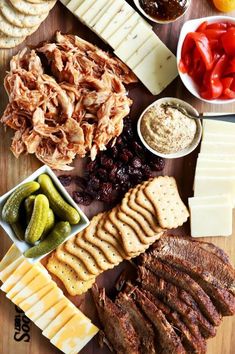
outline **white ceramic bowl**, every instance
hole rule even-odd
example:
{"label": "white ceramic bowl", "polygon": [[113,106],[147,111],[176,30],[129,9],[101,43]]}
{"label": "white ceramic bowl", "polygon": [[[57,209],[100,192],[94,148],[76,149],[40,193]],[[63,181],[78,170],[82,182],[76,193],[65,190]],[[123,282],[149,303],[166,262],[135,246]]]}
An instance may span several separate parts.
{"label": "white ceramic bowl", "polygon": [[[234,17],[224,16],[209,16],[211,17],[207,17],[198,19],[190,20],[184,23],[179,38],[177,52],[177,62],[178,68],[180,62],[183,43],[185,38],[188,33],[193,32],[205,21],[209,23],[214,23],[224,21],[231,22],[235,24],[235,19]],[[188,74],[181,73],[179,69],[178,71],[181,79],[186,88],[196,97],[201,100],[212,104],[230,104],[234,102],[235,102],[235,99],[221,99],[207,100],[201,97],[198,91],[198,87],[197,86],[192,79]]]}
{"label": "white ceramic bowl", "polygon": [[[48,166],[44,165],[27,178],[20,183],[18,185],[2,196],[0,198],[0,224],[5,231],[20,251],[22,254],[31,247],[29,244],[24,241],[20,241],[16,236],[11,227],[8,223],[3,220],[1,216],[3,207],[6,201],[15,189],[21,185],[27,182],[36,180],[41,174],[45,173],[49,175],[57,189],[64,199],[78,211],[80,215],[80,222],[76,225],[71,225],[71,232],[64,242],[76,234],[81,231],[89,225],[89,220],[83,212],[77,205],[70,196],[57,177],[54,173]],[[45,257],[47,255],[43,255],[43,256],[35,258],[28,258],[29,263],[34,263]]]}
{"label": "white ceramic bowl", "polygon": [[164,104],[169,103],[175,104],[179,104],[185,108],[190,114],[197,116],[199,116],[199,114],[197,110],[192,106],[184,101],[176,98],[167,97],[163,98],[162,98],[155,101],[144,110],[139,119],[137,125],[137,131],[141,141],[146,148],[152,153],[155,155],[165,158],[170,159],[174,159],[183,157],[191,153],[199,145],[202,135],[202,127],[200,119],[196,120],[197,127],[197,131],[194,139],[192,143],[187,147],[186,148],[175,153],[169,154],[165,154],[158,152],[150,147],[143,137],[142,133],[141,132],[141,121],[144,115],[152,106]]}
{"label": "white ceramic bowl", "polygon": [[140,4],[140,0],[133,0],[138,10],[147,18],[153,22],[161,24],[165,24],[174,22],[179,19],[183,16],[184,16],[188,9],[191,3],[191,0],[188,0],[187,3],[186,8],[182,15],[181,15],[175,19],[167,21],[161,20],[159,20],[147,14],[141,6]]}

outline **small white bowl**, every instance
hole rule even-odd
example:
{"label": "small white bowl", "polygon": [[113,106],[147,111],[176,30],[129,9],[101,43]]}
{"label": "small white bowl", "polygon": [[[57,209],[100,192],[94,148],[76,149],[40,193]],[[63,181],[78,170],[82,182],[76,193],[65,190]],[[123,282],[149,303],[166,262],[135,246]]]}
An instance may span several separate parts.
{"label": "small white bowl", "polygon": [[[0,197],[0,224],[5,231],[20,251],[22,254],[28,249],[32,247],[27,243],[25,241],[21,241],[17,238],[10,225],[2,219],[2,210],[4,205],[9,197],[15,190],[17,188],[24,183],[32,181],[36,181],[39,176],[44,173],[49,175],[57,189],[64,199],[77,210],[80,215],[80,222],[76,225],[71,225],[71,232],[64,242],[76,234],[81,231],[89,225],[89,220],[83,212],[77,205],[70,196],[57,177],[54,173],[48,166],[44,165],[27,178],[20,183],[15,187],[5,194]],[[35,258],[26,258],[30,263],[34,263],[41,260],[47,255],[43,255],[43,256]]]}
{"label": "small white bowl", "polygon": [[150,147],[143,137],[142,133],[141,132],[141,121],[145,113],[153,106],[158,106],[162,104],[170,103],[175,104],[179,104],[185,108],[190,114],[197,116],[199,116],[199,114],[197,110],[192,106],[184,101],[176,98],[166,97],[162,98],[155,101],[144,110],[141,115],[138,121],[137,126],[137,131],[141,141],[146,148],[152,153],[157,156],[169,159],[174,159],[183,157],[191,153],[199,144],[201,140],[202,134],[202,125],[200,119],[199,119],[195,121],[197,125],[197,131],[193,141],[188,147],[175,153],[168,154],[164,154],[157,151]]}
{"label": "small white bowl", "polygon": [[185,38],[188,33],[196,31],[196,30],[200,25],[201,24],[206,21],[209,23],[214,23],[223,21],[235,23],[235,19],[234,17],[224,16],[212,16],[208,17],[197,19],[186,21],[183,26],[180,33],[177,50],[177,63],[178,67],[179,75],[182,81],[185,86],[194,96],[203,101],[212,104],[230,104],[234,102],[235,102],[235,99],[220,99],[208,100],[201,97],[198,91],[198,87],[197,86],[191,77],[186,73],[187,74],[183,73],[179,70],[179,65],[181,58],[181,54],[182,48]]}
{"label": "small white bowl", "polygon": [[188,10],[191,3],[191,0],[188,0],[187,3],[185,11],[178,17],[175,19],[166,21],[157,19],[147,14],[144,10],[140,4],[140,0],[134,0],[134,2],[138,10],[147,18],[153,22],[161,24],[166,24],[174,22],[181,18],[181,17],[185,15]]}

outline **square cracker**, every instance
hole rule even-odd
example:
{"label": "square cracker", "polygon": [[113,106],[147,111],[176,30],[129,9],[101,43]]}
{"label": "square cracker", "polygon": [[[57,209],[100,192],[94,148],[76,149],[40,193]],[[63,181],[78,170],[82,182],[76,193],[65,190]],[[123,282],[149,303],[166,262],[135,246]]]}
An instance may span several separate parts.
{"label": "square cracker", "polygon": [[147,186],[153,179],[151,179],[147,181],[143,183],[142,183],[136,192],[136,196],[135,201],[138,205],[145,209],[150,213],[151,213],[153,217],[157,219],[156,214],[153,203],[147,198],[144,192],[144,191]]}
{"label": "square cracker", "polygon": [[79,279],[77,273],[68,265],[60,261],[55,257],[55,253],[53,253],[51,257],[49,259],[46,268],[47,266],[48,271],[55,275],[55,276],[59,278],[64,285],[66,289],[71,296],[80,295],[84,293],[89,289],[90,289],[95,281],[95,278],[90,279],[92,280],[84,281]]}
{"label": "square cracker", "polygon": [[154,206],[155,211],[158,219],[159,225],[164,228],[171,229],[176,228],[182,225],[186,222],[189,216],[189,213],[186,207],[180,198],[176,182],[173,177],[164,176],[160,176],[155,178],[145,187],[144,192],[146,196],[151,202]]}

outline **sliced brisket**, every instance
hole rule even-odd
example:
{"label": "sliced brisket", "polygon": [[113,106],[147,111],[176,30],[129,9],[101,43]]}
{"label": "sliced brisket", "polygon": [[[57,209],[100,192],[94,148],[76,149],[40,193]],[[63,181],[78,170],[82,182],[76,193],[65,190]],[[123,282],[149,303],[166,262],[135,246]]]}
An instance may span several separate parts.
{"label": "sliced brisket", "polygon": [[175,285],[180,288],[185,290],[190,293],[197,303],[199,307],[202,312],[210,322],[214,325],[219,325],[221,321],[221,316],[216,309],[212,302],[210,298],[196,281],[195,281],[187,274],[164,263],[155,257],[150,254],[143,254],[140,259],[142,263],[146,268],[150,270],[159,277]]}
{"label": "sliced brisket", "polygon": [[[214,337],[216,333],[215,327],[210,323],[209,323],[198,308],[194,308],[189,304],[185,302],[183,298],[181,298],[181,294],[183,291],[172,284],[158,277],[150,271],[143,267],[138,267],[138,280],[142,287],[146,290],[150,292],[156,297],[160,299],[166,304],[173,310],[179,313],[186,326],[188,327],[193,336],[197,338],[199,342],[205,343],[201,335],[202,334],[204,338]],[[192,297],[188,293],[188,298],[190,298],[194,301]]]}
{"label": "sliced brisket", "polygon": [[155,345],[155,336],[152,324],[143,315],[133,300],[130,295],[126,294],[127,293],[120,292],[118,296],[115,301],[118,306],[123,309],[123,311],[128,313],[131,320],[133,326],[140,340],[140,352],[143,354],[156,354]]}
{"label": "sliced brisket", "polygon": [[111,344],[113,349],[119,354],[140,354],[139,347],[140,344],[138,336],[130,320],[129,315],[124,312],[105,295],[105,289],[100,289],[100,291],[96,285],[91,289],[96,306],[100,321],[104,329],[104,331],[109,343]]}
{"label": "sliced brisket", "polygon": [[139,306],[152,323],[156,330],[156,334],[161,354],[186,354],[186,352],[179,337],[171,325],[167,320],[165,316],[161,310],[151,301],[150,301],[142,291],[136,287],[133,287],[132,296],[134,296],[135,300]]}

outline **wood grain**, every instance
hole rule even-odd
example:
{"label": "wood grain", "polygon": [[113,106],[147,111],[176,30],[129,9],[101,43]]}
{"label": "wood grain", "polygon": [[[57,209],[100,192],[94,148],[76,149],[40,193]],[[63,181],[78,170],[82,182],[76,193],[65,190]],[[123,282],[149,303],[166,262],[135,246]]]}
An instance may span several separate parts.
{"label": "wood grain", "polygon": [[[51,39],[56,30],[77,34],[106,49],[105,45],[87,28],[83,25],[59,3],[58,3],[40,28],[21,45],[13,50],[0,50],[0,115],[8,102],[3,85],[4,76],[9,66],[9,60],[17,51],[27,45],[33,46],[42,41]],[[34,324],[30,323],[30,342],[18,341],[14,340],[15,332],[15,317],[17,313],[15,307],[1,291],[0,296],[0,324],[1,328],[0,343],[0,354],[51,354],[60,352],[51,345],[47,339],[42,336],[40,331]],[[24,156],[16,161],[9,149],[11,141],[12,133],[4,130],[1,125],[0,130],[0,195],[3,194],[33,172],[41,164],[32,156]],[[154,30],[173,52],[176,52],[178,36],[183,22],[189,19],[219,14],[213,7],[210,1],[202,0],[192,0],[191,6],[185,17],[171,25],[155,25]],[[185,200],[192,195],[192,186],[197,150],[186,158],[167,162],[164,174],[176,176],[182,195]],[[235,317],[224,319],[223,323],[218,330],[216,338],[209,340],[207,354],[235,354]],[[235,105],[212,105],[204,103],[194,98],[184,87],[178,77],[161,95],[161,97],[171,96],[181,98],[192,104],[200,111],[235,111]],[[143,109],[156,99],[140,84],[130,90],[130,95],[134,100],[131,115],[133,119],[137,119]],[[214,238],[208,239],[225,250],[230,256],[233,263],[235,263],[235,230],[230,238]],[[105,272],[105,274],[99,277],[98,282],[109,290],[113,287],[113,282],[121,271],[125,268],[127,264],[122,264],[114,270]],[[73,299],[89,317],[95,320],[95,311],[89,293],[82,298]],[[105,349],[99,349],[95,338],[81,353],[85,354],[102,354],[109,352]],[[1,240],[0,247],[0,259],[10,246],[11,242],[1,228],[0,233]],[[95,203],[89,207],[83,208],[89,218],[104,208],[101,204]],[[79,174],[82,165],[81,161],[76,160],[74,174]],[[188,233],[188,224],[181,230],[176,230],[177,233]],[[230,14],[235,16],[235,12]]]}

